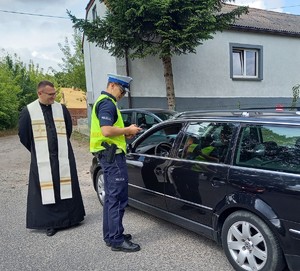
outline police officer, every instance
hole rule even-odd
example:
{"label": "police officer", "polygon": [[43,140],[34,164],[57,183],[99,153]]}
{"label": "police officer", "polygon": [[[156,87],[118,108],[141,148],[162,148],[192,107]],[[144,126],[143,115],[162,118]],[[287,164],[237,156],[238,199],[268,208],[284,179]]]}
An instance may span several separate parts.
{"label": "police officer", "polygon": [[108,74],[108,82],[106,90],[101,92],[93,107],[91,119],[90,151],[93,153],[98,153],[101,166],[104,173],[104,181],[105,199],[103,213],[103,238],[107,246],[110,246],[112,251],[117,251],[132,252],[140,250],[140,245],[131,242],[132,236],[124,233],[123,223],[122,223],[124,212],[128,202],[128,176],[125,156],[126,150],[126,138],[132,138],[142,129],[133,124],[128,127],[124,127],[122,116],[117,106],[117,102],[129,91],[129,85],[132,79],[131,77],[124,76],[113,74]]}

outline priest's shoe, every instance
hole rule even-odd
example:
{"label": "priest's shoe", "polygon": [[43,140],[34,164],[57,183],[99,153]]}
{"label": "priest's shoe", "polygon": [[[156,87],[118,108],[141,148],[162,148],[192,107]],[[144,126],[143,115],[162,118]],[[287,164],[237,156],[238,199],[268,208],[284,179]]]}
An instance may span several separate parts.
{"label": "priest's shoe", "polygon": [[[132,239],[132,235],[130,234],[124,234],[123,237],[124,235],[124,240],[130,241]],[[106,245],[110,247],[111,245],[111,243],[110,242],[106,242]]]}
{"label": "priest's shoe", "polygon": [[57,232],[57,230],[53,228],[48,228],[46,231],[46,235],[48,236],[52,236],[56,234]]}
{"label": "priest's shoe", "polygon": [[135,252],[140,250],[140,246],[138,244],[132,243],[132,242],[128,240],[124,240],[124,242],[119,245],[113,245],[111,248],[112,251],[116,251],[129,252]]}

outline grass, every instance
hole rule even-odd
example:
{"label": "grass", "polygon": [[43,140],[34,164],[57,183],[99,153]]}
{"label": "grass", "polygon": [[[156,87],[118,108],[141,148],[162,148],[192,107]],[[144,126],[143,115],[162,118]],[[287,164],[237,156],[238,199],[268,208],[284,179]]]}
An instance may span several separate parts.
{"label": "grass", "polygon": [[80,143],[85,145],[89,145],[89,136],[82,134],[76,131],[73,131],[71,138],[71,140],[75,140]]}
{"label": "grass", "polygon": [[12,135],[17,135],[18,133],[18,128],[12,128],[14,129],[0,130],[0,137],[2,137]]}

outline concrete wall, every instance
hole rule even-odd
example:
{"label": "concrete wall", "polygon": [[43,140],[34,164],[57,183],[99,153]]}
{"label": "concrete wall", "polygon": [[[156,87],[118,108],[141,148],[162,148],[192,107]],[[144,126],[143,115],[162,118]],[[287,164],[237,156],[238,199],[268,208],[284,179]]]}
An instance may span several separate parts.
{"label": "concrete wall", "polygon": [[72,123],[73,125],[77,125],[79,119],[86,118],[87,118],[87,109],[85,108],[68,108],[69,111],[72,119]]}

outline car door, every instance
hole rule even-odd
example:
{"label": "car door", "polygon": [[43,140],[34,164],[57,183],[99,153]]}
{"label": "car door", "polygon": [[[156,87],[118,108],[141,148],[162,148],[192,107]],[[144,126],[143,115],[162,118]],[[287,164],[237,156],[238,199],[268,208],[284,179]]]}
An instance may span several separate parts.
{"label": "car door", "polygon": [[129,197],[132,202],[136,202],[148,205],[162,209],[166,209],[165,196],[166,169],[170,161],[170,154],[174,145],[175,140],[178,135],[182,125],[181,123],[176,123],[174,124],[160,125],[154,129],[150,130],[141,136],[134,144],[131,151],[126,156],[129,179]]}
{"label": "car door", "polygon": [[[298,143],[300,140],[300,127],[296,126],[265,124],[243,124],[241,129],[234,158],[233,165],[229,173],[229,192],[233,195],[240,194],[243,190],[243,200],[248,197],[252,200],[246,202],[248,206],[254,205],[254,208],[258,209],[266,215],[272,214],[273,218],[278,217],[283,220],[300,222],[299,216],[294,217],[295,209],[299,206],[300,184],[300,149]],[[242,204],[242,202],[237,201],[237,197],[232,200],[237,204]],[[256,131],[257,136],[253,136],[252,131]]]}
{"label": "car door", "polygon": [[[190,122],[182,139],[181,145],[177,153],[177,159],[173,159],[168,166],[167,171],[168,181],[173,184],[174,189],[166,190],[166,198],[168,211],[179,216],[202,224],[212,228],[212,216],[214,211],[219,203],[225,200],[227,185],[227,178],[229,166],[226,162],[231,153],[234,129],[234,125],[225,123],[221,123],[206,121],[198,121],[196,122]],[[225,129],[227,134],[225,139],[224,133]]]}

